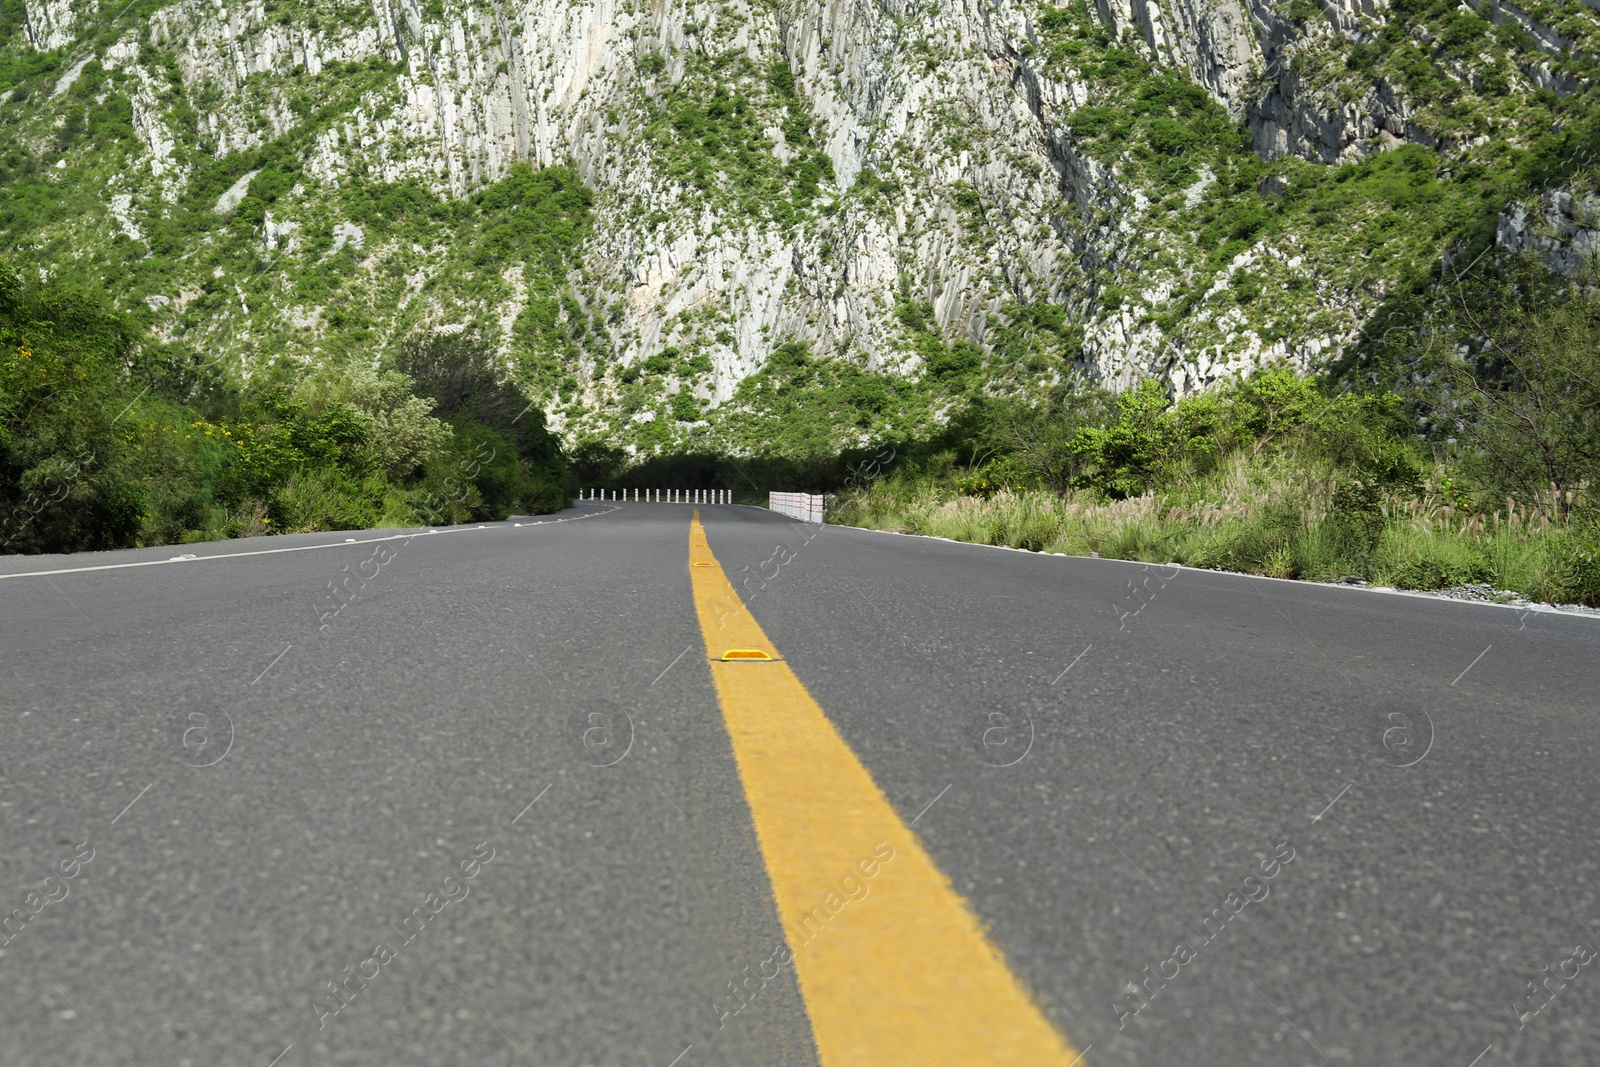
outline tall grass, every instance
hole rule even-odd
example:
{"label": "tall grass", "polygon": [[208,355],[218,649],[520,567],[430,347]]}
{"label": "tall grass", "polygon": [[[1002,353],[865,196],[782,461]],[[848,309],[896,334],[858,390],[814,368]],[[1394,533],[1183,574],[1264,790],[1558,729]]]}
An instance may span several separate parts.
{"label": "tall grass", "polygon": [[1508,503],[1490,514],[1469,513],[1436,496],[1372,493],[1365,500],[1344,491],[1335,464],[1302,454],[1254,455],[1238,452],[1205,475],[1191,475],[1160,491],[1110,502],[1092,491],[1001,490],[990,495],[968,495],[932,481],[890,478],[839,494],[829,506],[829,522],[1047,552],[1191,565],[1278,577],[1326,581],[1357,579],[1407,589],[1441,589],[1481,583],[1543,601],[1600,604],[1600,537],[1595,526],[1580,519],[1562,520],[1554,499],[1531,508]]}

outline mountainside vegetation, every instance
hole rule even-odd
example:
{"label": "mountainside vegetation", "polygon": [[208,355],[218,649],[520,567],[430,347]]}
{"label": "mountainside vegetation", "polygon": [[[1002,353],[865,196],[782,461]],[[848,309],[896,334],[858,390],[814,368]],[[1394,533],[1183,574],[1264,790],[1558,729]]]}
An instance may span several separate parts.
{"label": "mountainside vegetation", "polygon": [[[830,521],[1042,551],[1220,568],[1270,576],[1424,589],[1475,587],[1474,598],[1600,604],[1600,370],[1600,298],[1591,292],[1502,295],[1479,306],[1492,332],[1477,335],[1483,351],[1465,356],[1430,331],[1409,354],[1422,379],[1406,397],[1381,389],[1334,391],[1280,368],[1258,372],[1230,386],[1173,403],[1153,381],[1115,397],[1086,390],[1048,405],[994,409],[954,449],[891,451],[858,466],[830,510]],[[1418,412],[1437,423],[1433,437],[1416,433]]]}
{"label": "mountainside vegetation", "polygon": [[[109,9],[81,0],[0,0],[0,506],[10,510],[4,551],[46,551],[309,529],[454,521],[557,507],[579,483],[840,491],[841,516],[1013,543],[1200,561],[1276,574],[1438,584],[1490,578],[1530,594],[1586,599],[1594,501],[1595,262],[1600,245],[1600,10],[1559,0],[1398,0],[1386,6],[1259,0],[1246,6],[968,0],[963,4],[835,7],[802,0],[729,0],[665,10],[645,3],[255,0],[224,9],[143,0]],[[1464,545],[1497,514],[1540,524],[1516,567]],[[1462,551],[1449,566],[1416,563],[1421,529]]]}
{"label": "mountainside vegetation", "polygon": [[[443,338],[400,354],[412,373],[361,366],[325,367],[305,376],[263,374],[242,387],[212,366],[197,367],[166,347],[142,343],[135,326],[111,307],[104,294],[58,282],[25,284],[12,270],[0,270],[0,552],[52,552],[191,542],[255,534],[449,523],[560,509],[569,497],[564,459],[538,413],[494,377],[492,362],[465,337]],[[418,397],[419,383],[445,398]]]}

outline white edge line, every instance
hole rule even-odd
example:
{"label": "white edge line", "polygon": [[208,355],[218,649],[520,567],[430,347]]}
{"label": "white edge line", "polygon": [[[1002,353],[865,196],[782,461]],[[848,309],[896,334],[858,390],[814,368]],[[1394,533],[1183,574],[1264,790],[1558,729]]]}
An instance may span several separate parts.
{"label": "white edge line", "polygon": [[[9,574],[0,574],[0,580],[153,566],[183,563],[196,563],[205,561],[346,547],[352,544],[365,544],[410,539],[421,536],[473,532],[483,529],[510,529],[515,528],[502,523],[491,527],[465,526],[442,529],[421,529],[408,533],[352,541],[207,555],[196,555],[190,559],[173,558]],[[610,511],[523,524],[524,528],[534,525],[570,521],[607,514]]]}
{"label": "white edge line", "polygon": [[1020,553],[1047,559],[1065,559],[1122,564],[1143,567],[1178,567],[1183,571],[1225,577],[1244,578],[1277,582],[1307,589],[1335,590],[1406,597],[1438,603],[1533,612],[1567,618],[1582,618],[1600,620],[1600,614],[1571,610],[1576,605],[1520,604],[1501,604],[1490,601],[1458,599],[1424,591],[1405,590],[1383,586],[1354,586],[1331,582],[1315,582],[1296,579],[1285,579],[1234,571],[1192,567],[1174,562],[1156,563],[1107,557],[1090,557],[1061,553],[1035,552],[1031,550],[961,541],[934,535],[923,535],[881,530],[838,523],[824,523],[835,528],[891,536],[938,541],[966,547]]}
{"label": "white edge line", "polygon": [[293,1046],[292,1041],[283,1051],[268,1064],[268,1067],[274,1067]]}

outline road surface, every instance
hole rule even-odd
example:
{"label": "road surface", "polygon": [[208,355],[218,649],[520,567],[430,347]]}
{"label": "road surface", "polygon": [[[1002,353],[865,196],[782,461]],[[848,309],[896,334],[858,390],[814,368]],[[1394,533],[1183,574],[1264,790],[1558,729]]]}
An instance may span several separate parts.
{"label": "road surface", "polygon": [[[660,505],[584,505],[555,516],[449,529],[304,535],[122,552],[0,559],[0,1038],[0,1063],[26,1065],[646,1065],[975,1064],[962,1026],[1024,1065],[1572,1065],[1600,1061],[1600,797],[1595,793],[1600,620],[1181,569],[1033,554],[784,521],[752,508]],[[729,587],[744,601],[732,630],[706,614]],[[721,664],[727,633],[772,660]],[[754,692],[781,674],[793,689]]]}

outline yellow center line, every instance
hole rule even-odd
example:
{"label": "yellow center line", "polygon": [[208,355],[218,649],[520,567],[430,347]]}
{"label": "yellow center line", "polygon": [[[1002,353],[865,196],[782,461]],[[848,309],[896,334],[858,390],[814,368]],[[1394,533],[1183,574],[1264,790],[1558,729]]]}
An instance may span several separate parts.
{"label": "yellow center line", "polygon": [[[697,513],[691,525],[689,570],[711,671],[823,1067],[1067,1067],[1082,1060],[1046,1020],[985,933],[977,917],[939,869],[742,603],[711,552]],[[729,650],[765,652],[772,660],[723,660]]]}

